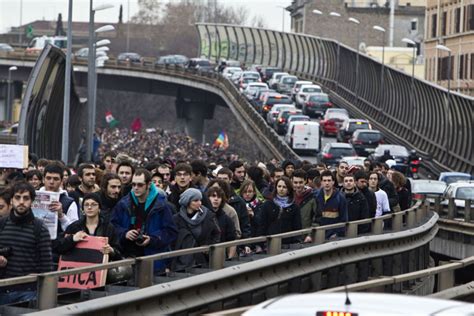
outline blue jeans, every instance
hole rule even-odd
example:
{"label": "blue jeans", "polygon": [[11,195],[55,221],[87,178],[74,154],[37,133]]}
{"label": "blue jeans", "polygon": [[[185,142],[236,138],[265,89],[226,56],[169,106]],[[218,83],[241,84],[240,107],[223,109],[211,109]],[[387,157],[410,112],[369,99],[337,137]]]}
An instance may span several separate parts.
{"label": "blue jeans", "polygon": [[35,300],[36,298],[36,291],[12,291],[10,292],[4,293],[0,293],[0,305],[12,304],[18,302]]}

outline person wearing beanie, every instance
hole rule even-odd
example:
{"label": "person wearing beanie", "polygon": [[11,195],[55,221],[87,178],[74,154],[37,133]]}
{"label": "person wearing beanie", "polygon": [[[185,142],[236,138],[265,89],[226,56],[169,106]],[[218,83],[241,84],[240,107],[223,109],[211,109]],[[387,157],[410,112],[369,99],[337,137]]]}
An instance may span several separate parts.
{"label": "person wearing beanie", "polygon": [[281,167],[282,167],[284,171],[284,175],[289,178],[291,179],[293,173],[295,169],[295,164],[293,161],[289,160],[286,160],[282,162]]}
{"label": "person wearing beanie", "polygon": [[[176,250],[191,248],[218,243],[221,238],[221,233],[216,218],[215,213],[202,205],[202,194],[199,189],[189,188],[182,193],[179,200],[180,208],[178,213],[173,216],[178,230],[178,235],[175,243],[173,249]],[[172,271],[180,271],[197,265],[204,267],[208,267],[208,259],[204,252],[192,255],[186,255],[174,258],[171,265]]]}
{"label": "person wearing beanie", "polygon": [[100,215],[101,209],[101,201],[100,196],[96,193],[86,193],[83,199],[82,206],[84,216],[78,220],[69,225],[66,230],[64,235],[58,239],[56,243],[54,243],[54,251],[61,255],[70,252],[79,243],[87,240],[88,236],[107,237],[109,242],[103,247],[102,252],[105,255],[109,255],[111,260],[120,260],[122,257],[119,250],[119,246],[114,227],[110,223],[105,221]]}

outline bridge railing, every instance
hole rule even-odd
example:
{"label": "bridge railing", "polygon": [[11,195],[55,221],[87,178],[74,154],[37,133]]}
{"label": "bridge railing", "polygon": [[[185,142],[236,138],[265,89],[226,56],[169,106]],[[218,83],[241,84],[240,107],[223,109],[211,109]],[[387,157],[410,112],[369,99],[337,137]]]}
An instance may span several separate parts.
{"label": "bridge railing", "polygon": [[[446,218],[450,220],[456,219],[464,219],[464,222],[468,223],[470,222],[474,222],[474,210],[472,206],[474,200],[468,199],[464,199],[454,198],[444,199],[439,196],[433,196],[433,208],[442,218]],[[463,201],[464,205],[457,206],[455,201]]]}
{"label": "bridge railing", "polygon": [[346,107],[353,113],[359,113],[373,121],[375,126],[384,132],[389,139],[413,148],[424,154],[424,158],[433,158],[428,163],[439,171],[446,170],[464,171],[470,173],[474,173],[474,125],[473,110],[474,98],[451,91],[430,82],[417,78],[412,79],[410,75],[376,60],[362,53],[358,55],[357,51],[334,40],[301,34],[280,32],[266,29],[219,24],[208,24],[200,23],[197,27],[200,38],[200,54],[214,60],[221,58],[238,60],[244,63],[279,67],[303,78],[318,82],[327,88],[337,104]]}
{"label": "bridge railing", "polygon": [[[396,232],[392,231],[386,234],[379,234],[341,240],[332,240],[319,246],[302,249],[293,249],[281,254],[210,272],[117,295],[98,299],[37,313],[37,315],[72,313],[78,314],[99,313],[103,315],[124,315],[138,310],[158,314],[167,314],[188,312],[196,314],[209,311],[226,309],[225,306],[247,306],[284,293],[296,292],[315,291],[382,275],[397,275],[403,271],[410,272],[426,268],[429,263],[429,243],[437,232],[436,222],[438,218],[437,213],[429,212],[427,218],[413,227]],[[299,234],[309,234],[310,230],[279,235],[272,237],[285,238]],[[412,210],[405,213],[406,223],[410,217],[416,219],[418,211]],[[208,248],[211,259],[215,252],[216,245]],[[181,254],[189,254],[191,250],[182,250]],[[394,291],[401,291],[402,287],[394,286]],[[423,213],[423,208],[417,208]],[[236,245],[232,243],[225,246]],[[408,215],[415,212],[414,216]],[[151,273],[148,278],[153,278]]]}
{"label": "bridge railing", "polygon": [[428,209],[428,204],[419,202],[409,209],[403,211],[374,218],[323,226],[314,227],[280,234],[252,238],[187,249],[179,250],[147,256],[78,268],[0,280],[0,287],[36,282],[38,291],[38,298],[37,303],[39,309],[48,309],[56,306],[57,300],[58,278],[76,274],[115,268],[122,266],[135,266],[135,285],[141,288],[152,286],[154,274],[153,267],[154,261],[168,259],[186,255],[205,253],[209,253],[209,269],[223,269],[226,258],[226,250],[231,247],[238,246],[244,246],[259,243],[265,243],[268,254],[274,256],[282,253],[284,239],[303,236],[312,236],[312,245],[320,245],[337,240],[326,240],[325,236],[327,231],[339,228],[344,230],[346,240],[366,235],[359,234],[358,229],[361,225],[371,225],[370,235],[380,235],[384,233],[384,223],[391,222],[391,226],[387,232],[391,234],[416,228],[426,222],[427,218],[434,220]]}

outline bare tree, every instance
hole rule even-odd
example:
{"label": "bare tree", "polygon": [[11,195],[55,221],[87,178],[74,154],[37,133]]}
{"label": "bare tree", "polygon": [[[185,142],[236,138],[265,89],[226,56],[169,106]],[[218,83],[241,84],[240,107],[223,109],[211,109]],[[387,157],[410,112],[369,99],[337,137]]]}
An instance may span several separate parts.
{"label": "bare tree", "polygon": [[139,11],[131,18],[132,23],[141,24],[145,24],[156,25],[160,23],[161,17],[160,13],[162,8],[159,0],[138,0]]}
{"label": "bare tree", "polygon": [[250,22],[250,26],[252,27],[263,28],[267,28],[267,26],[262,16],[258,15],[254,15],[256,16],[253,16]]}

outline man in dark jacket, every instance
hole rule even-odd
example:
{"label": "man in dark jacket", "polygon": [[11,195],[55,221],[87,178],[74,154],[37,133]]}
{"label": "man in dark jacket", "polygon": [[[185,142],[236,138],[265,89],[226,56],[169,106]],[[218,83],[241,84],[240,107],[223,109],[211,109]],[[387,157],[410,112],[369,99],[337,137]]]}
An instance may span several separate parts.
{"label": "man in dark jacket", "polygon": [[[345,197],[347,202],[348,216],[349,221],[354,221],[369,218],[369,210],[368,206],[367,201],[364,196],[357,188],[355,183],[355,179],[353,175],[346,175],[344,178],[344,185],[342,193]],[[359,233],[366,233],[369,229],[369,225],[365,224],[363,225],[359,225],[358,230]]]}
{"label": "man in dark jacket", "polygon": [[[0,268],[3,278],[10,278],[23,276],[40,273],[48,272],[52,270],[52,256],[50,236],[48,230],[40,220],[35,218],[31,207],[36,194],[32,185],[25,182],[17,182],[12,189],[12,201],[13,208],[9,216],[1,219],[0,238],[0,246],[10,250],[8,255],[0,256]],[[36,284],[28,283],[9,286],[0,288],[0,305],[8,304],[20,301],[34,300],[36,297]]]}
{"label": "man in dark jacket", "polygon": [[[123,255],[133,257],[138,256],[149,255],[169,251],[171,245],[175,240],[177,236],[177,229],[172,217],[172,212],[166,203],[165,196],[159,194],[157,189],[151,181],[151,173],[145,169],[137,169],[132,179],[132,191],[121,199],[112,211],[112,223],[116,229],[120,244],[123,250]],[[163,271],[165,264],[163,261],[159,260],[155,262],[155,271]]]}
{"label": "man in dark jacket", "polygon": [[[321,178],[322,188],[317,197],[317,209],[314,222],[322,226],[325,225],[347,222],[348,218],[347,203],[345,197],[338,191],[334,188],[335,180],[333,173],[328,170],[321,172]],[[330,239],[344,236],[344,228],[338,228],[336,229],[331,229],[326,231],[326,238]]]}
{"label": "man in dark jacket", "polygon": [[101,189],[99,195],[101,202],[101,215],[105,221],[105,222],[109,222],[111,217],[112,210],[120,199],[121,187],[121,182],[120,178],[117,174],[111,173],[106,173],[102,179],[100,187]]}
{"label": "man in dark jacket", "polygon": [[377,204],[375,193],[368,189],[368,176],[366,172],[362,170],[358,170],[354,175],[354,178],[356,183],[357,189],[363,194],[367,201],[368,205],[369,213],[369,217],[371,218],[375,217],[376,212]]}
{"label": "man in dark jacket", "polygon": [[295,164],[293,161],[289,160],[286,160],[282,162],[281,167],[282,167],[284,171],[284,175],[289,178],[291,179],[293,173],[295,169]]}

